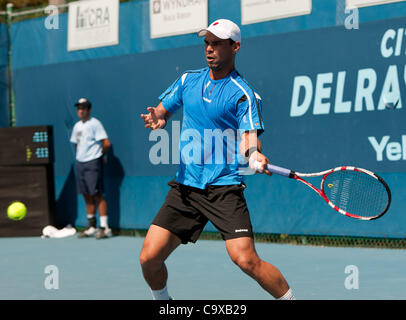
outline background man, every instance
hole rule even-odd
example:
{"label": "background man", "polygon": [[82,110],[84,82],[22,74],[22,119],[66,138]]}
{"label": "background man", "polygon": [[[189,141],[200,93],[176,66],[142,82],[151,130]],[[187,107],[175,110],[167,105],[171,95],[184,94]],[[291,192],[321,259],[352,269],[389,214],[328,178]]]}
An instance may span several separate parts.
{"label": "background man", "polygon": [[[94,236],[98,239],[109,238],[112,234],[111,230],[108,226],[107,203],[103,195],[103,168],[104,162],[103,157],[108,151],[111,145],[106,132],[101,122],[95,118],[91,116],[91,102],[85,98],[81,98],[75,105],[77,108],[77,113],[80,120],[74,126],[70,141],[76,145],[76,157],[77,183],[78,193],[83,194],[86,205],[87,216],[88,220],[88,228],[84,231],[78,234],[78,238],[82,238]],[[100,224],[100,229],[96,229],[96,208],[99,212]]]}

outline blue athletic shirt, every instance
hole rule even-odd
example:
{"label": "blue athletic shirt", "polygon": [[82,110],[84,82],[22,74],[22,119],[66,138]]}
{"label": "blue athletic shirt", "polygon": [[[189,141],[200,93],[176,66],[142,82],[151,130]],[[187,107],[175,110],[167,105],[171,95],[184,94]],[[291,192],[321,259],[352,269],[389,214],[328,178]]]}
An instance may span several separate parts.
{"label": "blue athletic shirt", "polygon": [[257,130],[259,136],[264,130],[261,116],[262,104],[260,96],[256,93],[242,76],[235,70],[224,78],[217,80],[212,80],[209,75],[209,67],[198,70],[186,71],[165,91],[158,97],[164,107],[169,113],[174,113],[183,106],[183,118],[180,139],[180,161],[176,176],[176,181],[182,184],[198,188],[204,189],[209,185],[228,185],[241,184],[243,177],[239,168],[248,166],[239,151],[240,137],[244,131]]}

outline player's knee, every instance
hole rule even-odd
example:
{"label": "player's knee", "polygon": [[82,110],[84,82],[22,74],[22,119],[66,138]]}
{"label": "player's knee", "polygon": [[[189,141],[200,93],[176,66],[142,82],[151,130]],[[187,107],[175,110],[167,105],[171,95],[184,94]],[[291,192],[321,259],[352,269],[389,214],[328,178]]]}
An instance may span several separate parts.
{"label": "player's knee", "polygon": [[162,264],[163,262],[157,257],[153,254],[147,250],[143,249],[140,254],[139,260],[140,260],[141,267],[145,270],[146,269],[154,269],[159,268]]}
{"label": "player's knee", "polygon": [[139,259],[141,266],[144,268],[148,267],[148,265],[150,265],[153,260],[153,258],[147,251],[143,249],[140,254]]}
{"label": "player's knee", "polygon": [[239,255],[235,257],[232,257],[233,262],[241,269],[246,273],[251,275],[255,273],[255,271],[259,265],[260,264],[260,260],[254,255]]}
{"label": "player's knee", "polygon": [[142,252],[141,253],[139,259],[142,269],[148,269],[150,267],[151,263],[152,260],[150,256]]}

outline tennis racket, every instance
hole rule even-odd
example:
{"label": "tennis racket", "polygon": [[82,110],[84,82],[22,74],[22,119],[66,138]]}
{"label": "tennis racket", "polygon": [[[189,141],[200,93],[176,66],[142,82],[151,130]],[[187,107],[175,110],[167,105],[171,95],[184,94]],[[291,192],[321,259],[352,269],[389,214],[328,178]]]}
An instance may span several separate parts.
{"label": "tennis racket", "polygon": [[[324,171],[315,173],[301,173],[288,169],[269,164],[268,163],[267,168],[270,172],[299,181],[308,186],[318,194],[335,210],[348,217],[363,220],[373,220],[381,217],[388,211],[391,201],[391,193],[389,187],[383,179],[374,173],[370,171],[352,166],[342,166]],[[309,178],[322,176],[320,190],[302,178]],[[260,169],[260,162],[257,161],[253,164],[258,172]]]}

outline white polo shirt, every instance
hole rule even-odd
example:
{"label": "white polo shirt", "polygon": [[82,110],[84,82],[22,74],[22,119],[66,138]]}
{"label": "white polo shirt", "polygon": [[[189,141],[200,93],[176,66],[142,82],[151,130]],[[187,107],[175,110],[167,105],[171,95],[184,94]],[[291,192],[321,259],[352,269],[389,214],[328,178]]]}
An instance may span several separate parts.
{"label": "white polo shirt", "polygon": [[74,125],[71,137],[70,142],[77,145],[76,152],[76,160],[80,162],[86,162],[102,157],[102,145],[101,140],[108,138],[107,134],[101,122],[95,118],[91,117],[85,123],[81,120]]}

